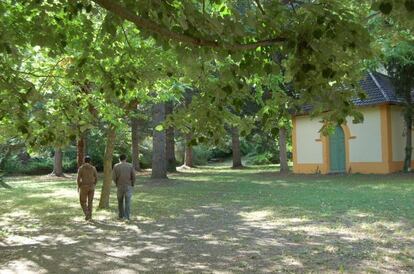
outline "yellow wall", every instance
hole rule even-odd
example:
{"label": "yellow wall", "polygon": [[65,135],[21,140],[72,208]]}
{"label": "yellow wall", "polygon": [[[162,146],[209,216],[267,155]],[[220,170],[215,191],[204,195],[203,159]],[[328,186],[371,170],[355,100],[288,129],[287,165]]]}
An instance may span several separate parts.
{"label": "yellow wall", "polygon": [[[401,155],[401,147],[403,150],[404,144],[403,139],[400,134],[401,130],[400,108],[388,105],[380,105],[378,106],[361,108],[360,110],[364,116],[364,122],[361,124],[354,124],[348,119],[346,125],[342,125],[345,134],[346,166],[348,172],[353,173],[369,173],[384,174],[401,170],[403,165]],[[318,132],[322,125],[316,120],[312,120],[307,116],[302,116],[298,117],[294,117],[293,143],[294,173],[315,173],[319,172],[324,174],[329,172],[329,137],[321,136],[315,139],[315,134],[319,134]],[[318,153],[321,151],[322,155],[322,162],[319,157],[310,158],[314,156],[305,157],[301,154],[306,153],[313,150]],[[303,146],[312,146],[312,149],[302,150]],[[307,162],[299,161],[299,159],[307,159]],[[312,162],[312,159],[317,159]]]}
{"label": "yellow wall", "polygon": [[316,163],[321,164],[323,163],[322,144],[316,140],[320,138],[320,133],[318,132],[323,125],[316,119],[312,120],[309,116],[300,116],[296,118],[296,133],[295,131],[297,141],[296,145],[297,151],[297,163],[304,164],[312,164]]}
{"label": "yellow wall", "polygon": [[[293,172],[296,173],[309,174],[316,173],[320,173],[321,169],[322,163],[313,163],[309,164],[305,163],[298,163],[298,149],[297,151],[298,144],[298,140],[302,141],[301,140],[303,139],[302,135],[297,134],[298,128],[300,133],[303,131],[299,128],[303,125],[303,121],[306,121],[305,116],[295,116],[293,117],[292,118],[293,127],[292,136],[292,145],[293,167]],[[299,119],[299,127],[297,122]],[[299,147],[303,146],[300,143]]]}
{"label": "yellow wall", "polygon": [[352,135],[357,137],[349,140],[349,148],[350,162],[382,162],[381,125],[381,120],[380,109],[379,105],[374,107],[369,107],[361,109],[361,111],[364,117],[364,123],[354,124],[353,125],[351,117],[347,119],[347,125]]}

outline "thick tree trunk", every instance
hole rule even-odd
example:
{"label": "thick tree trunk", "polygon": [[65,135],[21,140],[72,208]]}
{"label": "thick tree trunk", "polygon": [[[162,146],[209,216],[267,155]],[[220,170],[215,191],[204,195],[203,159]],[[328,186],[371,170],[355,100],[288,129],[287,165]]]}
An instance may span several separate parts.
{"label": "thick tree trunk", "polygon": [[166,161],[166,155],[165,151],[166,147],[166,138],[164,130],[160,131],[156,130],[156,126],[162,123],[165,119],[165,109],[163,103],[160,103],[153,106],[153,144],[152,167],[152,173],[151,178],[156,179],[162,179],[167,178]]}
{"label": "thick tree trunk", "polygon": [[232,148],[233,168],[239,168],[243,167],[241,159],[241,153],[240,144],[239,131],[237,127],[233,127],[231,128],[232,138]]}
{"label": "thick tree trunk", "polygon": [[109,208],[109,203],[110,193],[112,181],[112,163],[114,148],[115,147],[116,133],[115,128],[111,126],[107,132],[107,140],[103,164],[104,168],[104,176],[99,206],[100,209],[105,209]]}
{"label": "thick tree trunk", "polygon": [[411,171],[411,167],[412,147],[412,114],[411,110],[407,110],[405,115],[406,131],[406,137],[405,156],[404,161],[403,172],[407,172]]}
{"label": "thick tree trunk", "polygon": [[193,160],[193,149],[190,143],[192,139],[192,135],[190,134],[186,134],[185,139],[185,145],[184,162],[184,166],[189,167],[194,167]]}
{"label": "thick tree trunk", "polygon": [[280,173],[286,173],[289,171],[287,155],[287,147],[286,149],[287,143],[286,139],[287,137],[287,132],[285,128],[281,127],[280,129],[279,127],[279,151],[280,169]]}
{"label": "thick tree trunk", "polygon": [[136,171],[140,171],[139,156],[139,130],[140,126],[139,124],[140,122],[138,118],[134,117],[132,118],[131,119],[131,129],[132,149],[132,163]]}
{"label": "thick tree trunk", "polygon": [[173,127],[170,127],[166,129],[166,157],[167,171],[170,172],[176,172],[176,165],[175,148],[174,129]]}
{"label": "thick tree trunk", "polygon": [[[166,167],[168,172],[176,172],[176,165],[175,150],[174,127],[168,127],[166,130],[166,163],[167,167]],[[165,104],[165,116],[169,115],[173,113],[173,102],[171,101],[166,103]]]}
{"label": "thick tree trunk", "polygon": [[53,175],[59,177],[63,177],[63,153],[61,148],[55,148],[54,155],[54,168],[52,174]]}
{"label": "thick tree trunk", "polygon": [[85,135],[82,133],[79,137],[77,141],[77,165],[78,169],[84,162],[85,154]]}

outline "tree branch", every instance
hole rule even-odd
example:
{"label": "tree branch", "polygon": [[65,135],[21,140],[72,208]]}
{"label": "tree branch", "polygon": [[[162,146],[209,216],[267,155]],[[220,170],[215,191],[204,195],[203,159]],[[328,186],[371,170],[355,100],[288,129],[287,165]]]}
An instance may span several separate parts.
{"label": "tree branch", "polygon": [[262,6],[261,5],[259,0],[255,0],[255,2],[259,9],[262,13],[264,16],[266,14]]}
{"label": "tree branch", "polygon": [[9,68],[11,71],[19,74],[23,74],[39,78],[65,78],[65,77],[57,75],[53,75],[49,74],[49,75],[38,74],[31,72],[16,70]]}
{"label": "tree branch", "polygon": [[56,68],[65,58],[63,58],[59,60],[58,61],[53,67],[50,71],[49,75],[47,78],[46,76],[43,82],[42,82],[40,87],[38,91],[40,93],[46,84],[47,82],[53,75],[52,73]]}
{"label": "tree branch", "polygon": [[214,48],[218,48],[230,50],[248,50],[255,49],[262,46],[271,46],[281,42],[288,40],[284,37],[278,37],[245,44],[221,44],[216,41],[207,40],[190,36],[172,31],[150,20],[141,17],[135,14],[126,8],[120,5],[116,1],[110,0],[92,0],[97,4],[108,11],[112,12],[122,18],[135,24],[140,29],[161,35],[163,37],[194,46],[200,46]]}
{"label": "tree branch", "polygon": [[[125,30],[123,26],[123,24],[121,24],[121,27],[125,38],[128,46],[131,50],[133,49],[130,43],[127,35]],[[130,58],[133,59],[131,55],[131,53],[129,53]]]}
{"label": "tree branch", "polygon": [[374,13],[373,13],[364,19],[367,21],[381,14],[381,12],[376,12]]}

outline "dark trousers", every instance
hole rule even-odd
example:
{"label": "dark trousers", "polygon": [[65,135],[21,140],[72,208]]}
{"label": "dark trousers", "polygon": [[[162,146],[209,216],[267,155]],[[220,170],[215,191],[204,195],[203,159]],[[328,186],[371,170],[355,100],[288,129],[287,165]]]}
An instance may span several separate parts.
{"label": "dark trousers", "polygon": [[129,219],[130,217],[130,205],[132,194],[132,186],[118,186],[117,190],[118,208],[119,214],[119,218],[124,218]]}
{"label": "dark trousers", "polygon": [[86,218],[89,219],[92,217],[93,201],[95,186],[86,185],[80,187],[80,191],[79,195],[80,199],[80,204]]}

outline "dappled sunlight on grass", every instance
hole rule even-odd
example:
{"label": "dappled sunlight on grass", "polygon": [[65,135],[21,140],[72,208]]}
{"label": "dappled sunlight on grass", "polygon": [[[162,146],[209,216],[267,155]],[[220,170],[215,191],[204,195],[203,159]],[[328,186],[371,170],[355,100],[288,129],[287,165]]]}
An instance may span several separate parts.
{"label": "dappled sunlight on grass", "polygon": [[11,273],[40,273],[38,274],[48,273],[47,269],[43,268],[38,264],[30,260],[24,259],[19,259],[21,260],[12,261],[8,263],[8,272]]}
{"label": "dappled sunlight on grass", "polygon": [[[63,272],[112,272],[133,273],[146,271],[161,272],[349,272],[414,272],[414,187],[412,177],[404,175],[380,176],[363,175],[335,176],[278,174],[275,166],[234,170],[222,166],[191,169],[170,175],[170,180],[151,180],[148,173],[140,174],[132,199],[132,219],[128,222],[117,220],[115,187],[111,190],[110,209],[94,211],[92,222],[85,222],[79,204],[74,177],[58,179],[43,176],[6,178],[6,182],[13,188],[0,190],[0,199],[3,205],[0,209],[0,254],[0,271],[52,273]],[[101,181],[96,189],[94,205],[98,205]]]}

